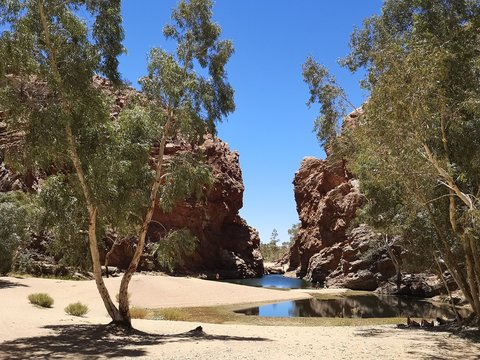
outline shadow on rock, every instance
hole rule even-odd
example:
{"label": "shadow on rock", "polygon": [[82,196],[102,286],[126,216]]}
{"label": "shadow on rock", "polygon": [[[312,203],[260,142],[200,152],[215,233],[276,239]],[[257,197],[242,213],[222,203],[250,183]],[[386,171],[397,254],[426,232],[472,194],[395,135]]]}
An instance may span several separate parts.
{"label": "shadow on rock", "polygon": [[79,324],[77,325],[57,325],[43,327],[54,331],[54,334],[26,338],[22,338],[0,343],[0,358],[17,359],[57,359],[85,357],[94,359],[98,357],[107,358],[121,357],[126,358],[134,358],[148,355],[148,346],[159,345],[172,342],[205,341],[217,340],[222,341],[268,341],[270,339],[254,337],[241,337],[217,335],[208,335],[199,327],[186,333],[162,335],[148,333],[133,329],[127,330],[106,325],[91,325]]}

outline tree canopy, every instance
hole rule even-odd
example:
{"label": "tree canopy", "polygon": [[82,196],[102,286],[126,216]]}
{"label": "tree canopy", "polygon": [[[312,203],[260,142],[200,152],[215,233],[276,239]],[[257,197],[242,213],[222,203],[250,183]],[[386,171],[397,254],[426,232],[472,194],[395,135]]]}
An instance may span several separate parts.
{"label": "tree canopy", "polygon": [[[346,158],[351,171],[360,179],[361,189],[368,202],[362,210],[363,219],[387,233],[402,235],[404,245],[411,250],[409,257],[420,258],[416,265],[428,267],[437,256],[441,257],[478,316],[480,309],[479,216],[480,170],[480,83],[479,79],[480,49],[479,45],[480,1],[434,0],[386,0],[380,15],[366,19],[362,28],[355,30],[351,40],[351,52],[342,63],[354,72],[362,68],[367,72],[361,85],[369,91],[369,98],[363,108],[365,112],[356,123],[343,129],[342,134],[336,141],[337,150]],[[328,122],[326,130],[339,120],[337,116]]]}
{"label": "tree canopy", "polygon": [[[212,2],[208,0],[181,0],[172,14],[173,24],[165,26],[164,35],[178,44],[173,55],[160,48],[151,50],[146,76],[140,80],[144,94],[131,101],[131,106],[118,116],[110,115],[110,101],[92,81],[95,75],[105,75],[115,86],[121,86],[121,77],[118,71],[118,56],[124,51],[119,0],[100,1],[94,0],[47,0],[13,1],[1,0],[0,5],[0,24],[6,27],[0,38],[0,108],[6,112],[7,127],[21,132],[24,136],[23,146],[6,152],[6,161],[24,171],[34,168],[44,169],[50,175],[42,186],[39,203],[43,209],[41,226],[53,234],[58,245],[74,249],[88,244],[97,287],[108,312],[116,324],[131,326],[128,299],[128,285],[143,252],[147,231],[156,205],[167,211],[171,210],[176,201],[192,196],[198,197],[212,184],[211,170],[201,162],[201,155],[183,155],[164,161],[166,143],[179,138],[194,145],[200,143],[206,131],[215,132],[215,123],[234,110],[233,90],[228,82],[224,67],[233,52],[231,41],[220,40],[221,28],[212,21]],[[102,279],[97,240],[112,228],[120,235],[138,234],[138,243],[134,256],[121,282],[118,308],[113,303]],[[187,232],[179,231],[166,236],[166,244],[174,249],[190,252],[194,240],[179,248],[178,241],[187,241]],[[89,18],[83,19],[78,15],[86,12]]]}

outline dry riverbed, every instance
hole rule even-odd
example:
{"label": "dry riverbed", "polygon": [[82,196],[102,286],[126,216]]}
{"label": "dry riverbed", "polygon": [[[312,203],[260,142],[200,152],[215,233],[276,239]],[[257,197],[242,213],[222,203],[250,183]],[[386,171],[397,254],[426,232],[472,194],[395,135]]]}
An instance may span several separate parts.
{"label": "dry riverbed", "polygon": [[[132,304],[137,307],[150,309],[169,308],[170,317],[189,321],[145,320],[134,320],[135,333],[129,334],[116,334],[104,325],[109,322],[93,281],[73,281],[50,279],[0,277],[0,358],[17,359],[58,359],[69,358],[101,359],[106,358],[167,359],[308,359],[321,357],[327,359],[478,359],[480,344],[445,333],[415,329],[397,329],[395,325],[373,325],[362,320],[354,322],[331,320],[323,323],[317,319],[263,319],[236,314],[231,311],[248,304],[309,298],[308,290],[279,291],[190,278],[180,278],[164,276],[135,275],[131,283]],[[28,302],[27,296],[35,292],[45,292],[55,299],[54,308],[46,309],[35,307]],[[67,315],[63,310],[68,304],[79,300],[88,305],[91,311],[81,318]],[[105,279],[113,297],[117,293],[120,278]],[[203,331],[188,332],[198,326],[202,326]],[[148,313],[158,317],[162,313],[153,310]],[[322,293],[339,291],[328,289],[315,291]],[[326,326],[346,324],[351,326]]]}

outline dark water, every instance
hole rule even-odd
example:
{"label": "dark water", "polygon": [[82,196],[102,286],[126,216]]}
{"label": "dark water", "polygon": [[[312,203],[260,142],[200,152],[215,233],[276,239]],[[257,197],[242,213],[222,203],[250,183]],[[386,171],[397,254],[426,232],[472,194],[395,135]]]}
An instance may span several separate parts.
{"label": "dark water", "polygon": [[366,318],[407,317],[434,318],[438,317],[449,318],[454,316],[448,305],[443,306],[438,306],[426,301],[406,297],[384,296],[368,295],[366,296],[350,296],[337,299],[321,300],[313,299],[299,300],[266,305],[237,311],[235,312],[250,315],[254,315],[264,317],[321,317]]}
{"label": "dark water", "polygon": [[301,279],[284,277],[283,275],[265,275],[260,278],[240,279],[224,280],[227,282],[243,285],[259,287],[271,288],[286,289],[300,289],[311,288],[312,284],[309,282]]}

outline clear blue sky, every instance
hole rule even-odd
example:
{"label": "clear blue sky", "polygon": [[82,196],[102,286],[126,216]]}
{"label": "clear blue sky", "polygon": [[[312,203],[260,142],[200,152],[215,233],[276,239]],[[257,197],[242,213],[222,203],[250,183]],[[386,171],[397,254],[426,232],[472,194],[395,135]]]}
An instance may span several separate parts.
{"label": "clear blue sky", "polygon": [[[309,156],[324,158],[324,153],[318,144],[312,130],[318,108],[307,109],[308,87],[302,82],[301,67],[307,56],[312,55],[331,70],[345,89],[353,103],[360,105],[367,96],[358,87],[359,75],[354,76],[337,65],[337,60],[349,53],[348,43],[354,26],[361,27],[364,18],[380,12],[383,0],[217,0],[213,10],[215,20],[223,29],[223,38],[232,40],[236,51],[227,67],[229,79],[235,90],[236,111],[218,127],[218,136],[230,145],[231,149],[239,152],[245,188],[242,215],[248,223],[259,231],[262,242],[268,242],[273,229],[278,229],[280,241],[288,241],[287,230],[298,220],[292,182],[303,158]],[[171,10],[178,0],[123,0],[122,5],[127,53],[120,60],[122,75],[136,86],[136,80],[145,74],[148,49],[156,46],[171,49],[174,44],[166,43],[162,35],[162,27],[169,21]]]}

